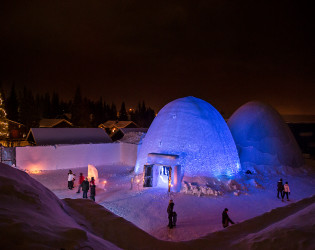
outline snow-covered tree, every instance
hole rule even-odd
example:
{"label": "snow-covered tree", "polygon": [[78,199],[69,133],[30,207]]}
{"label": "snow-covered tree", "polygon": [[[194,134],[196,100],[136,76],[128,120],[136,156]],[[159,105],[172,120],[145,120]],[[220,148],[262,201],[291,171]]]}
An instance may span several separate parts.
{"label": "snow-covered tree", "polygon": [[7,137],[8,135],[8,123],[6,117],[6,112],[4,108],[4,101],[3,101],[1,93],[0,94],[0,137]]}

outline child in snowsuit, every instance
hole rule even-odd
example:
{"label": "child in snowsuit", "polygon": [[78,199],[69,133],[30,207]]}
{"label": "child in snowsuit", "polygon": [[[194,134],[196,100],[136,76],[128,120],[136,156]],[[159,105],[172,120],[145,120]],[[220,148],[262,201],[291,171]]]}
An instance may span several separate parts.
{"label": "child in snowsuit", "polygon": [[82,188],[82,184],[85,178],[82,173],[80,173],[79,180],[79,185],[77,193],[80,193],[80,189]]}
{"label": "child in snowsuit", "polygon": [[290,192],[289,186],[287,181],[284,186],[284,191],[282,197],[282,202],[286,194],[287,198],[287,201],[289,201],[289,199],[288,194],[289,196]]}
{"label": "child in snowsuit", "polygon": [[173,226],[176,227],[177,218],[177,214],[174,210],[173,215]]}
{"label": "child in snowsuit", "polygon": [[172,223],[173,215],[173,211],[174,205],[173,200],[170,200],[169,203],[167,210],[169,222],[168,225],[169,228],[173,228],[173,221]]}
{"label": "child in snowsuit", "polygon": [[[277,184],[277,198],[279,198],[282,197],[284,188],[283,184],[282,179],[280,179]],[[280,193],[280,197],[279,196]]]}
{"label": "child in snowsuit", "polygon": [[84,181],[83,180],[82,184],[83,198],[87,198],[87,194],[89,189],[89,182],[87,176]]}
{"label": "child in snowsuit", "polygon": [[229,209],[225,208],[222,214],[222,223],[224,228],[225,228],[229,226],[229,221],[231,224],[235,224],[229,217],[227,212],[229,211],[227,210]]}
{"label": "child in snowsuit", "polygon": [[95,196],[96,192],[95,191],[96,187],[94,177],[92,177],[90,183],[90,197],[94,202],[95,200]]}

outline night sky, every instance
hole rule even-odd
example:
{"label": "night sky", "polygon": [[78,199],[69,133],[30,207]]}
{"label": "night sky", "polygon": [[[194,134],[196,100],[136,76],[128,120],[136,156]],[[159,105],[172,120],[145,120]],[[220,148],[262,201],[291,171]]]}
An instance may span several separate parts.
{"label": "night sky", "polygon": [[260,100],[272,105],[284,114],[292,113],[315,114],[315,50],[315,10],[313,1],[252,1],[212,0],[196,1],[179,0],[157,1],[144,0],[132,1],[108,0],[86,1],[71,0],[55,1],[5,1],[0,8],[0,45],[1,51],[0,80],[5,89],[10,89],[12,82],[18,88],[25,85],[40,93],[56,91],[65,99],[73,98],[76,87],[80,84],[83,95],[95,100],[101,96],[110,104],[113,100],[119,106],[122,101],[126,102],[127,107],[132,107],[142,100],[157,111],[169,102],[177,98],[191,95],[207,101],[220,111],[231,113],[241,105],[252,100]]}

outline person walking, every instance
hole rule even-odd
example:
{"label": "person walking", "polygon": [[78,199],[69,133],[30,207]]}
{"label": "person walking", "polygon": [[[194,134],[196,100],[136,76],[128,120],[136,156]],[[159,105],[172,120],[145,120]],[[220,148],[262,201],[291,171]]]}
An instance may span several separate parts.
{"label": "person walking", "polygon": [[80,173],[79,180],[79,185],[77,193],[80,193],[80,189],[82,188],[82,184],[85,178],[83,175],[83,173]]}
{"label": "person walking", "polygon": [[287,200],[288,201],[289,201],[289,197],[290,191],[289,186],[287,181],[284,185],[284,191],[282,197],[282,202],[286,194]]}
{"label": "person walking", "polygon": [[225,208],[222,214],[222,224],[224,228],[228,227],[229,226],[229,222],[232,224],[236,224],[229,218],[228,213],[228,208]]}
{"label": "person walking", "polygon": [[82,184],[83,198],[88,198],[87,195],[89,188],[89,182],[87,176],[84,181],[83,180]]}
{"label": "person walking", "polygon": [[[284,188],[282,180],[282,178],[280,178],[280,179],[277,183],[277,198],[281,199],[280,198],[281,197],[282,198]],[[280,197],[279,196],[280,194]]]}
{"label": "person walking", "polygon": [[169,203],[167,210],[169,223],[168,222],[168,227],[171,228],[173,228],[173,220],[172,222],[173,218],[173,212],[174,204],[173,200],[170,200]]}
{"label": "person walking", "polygon": [[74,175],[71,170],[69,170],[68,175],[68,187],[71,191],[73,188],[73,181],[75,177],[74,176]]}

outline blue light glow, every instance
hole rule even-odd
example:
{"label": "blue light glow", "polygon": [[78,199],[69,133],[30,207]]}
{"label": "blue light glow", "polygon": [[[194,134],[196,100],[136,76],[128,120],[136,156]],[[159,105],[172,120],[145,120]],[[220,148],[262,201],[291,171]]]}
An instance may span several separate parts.
{"label": "blue light glow", "polygon": [[283,120],[279,113],[272,107],[263,103],[255,101],[252,101],[240,107],[231,117],[228,122],[228,125],[234,138],[236,144],[239,151],[239,155],[242,166],[245,170],[255,166],[284,166],[297,167],[303,165],[304,161],[300,150],[290,130]]}
{"label": "blue light glow", "polygon": [[[176,160],[176,165],[181,165],[184,169],[185,176],[207,176],[211,177],[226,174],[231,175],[236,173],[240,170],[240,165],[236,147],[229,129],[223,118],[217,110],[210,104],[200,99],[193,97],[186,97],[175,100],[164,106],[152,123],[144,139],[138,155],[135,171],[137,173],[142,173],[143,167],[147,162],[149,153],[155,153],[176,155],[180,156]],[[157,160],[159,164],[168,164],[164,161],[169,161],[169,159],[163,158]]]}

